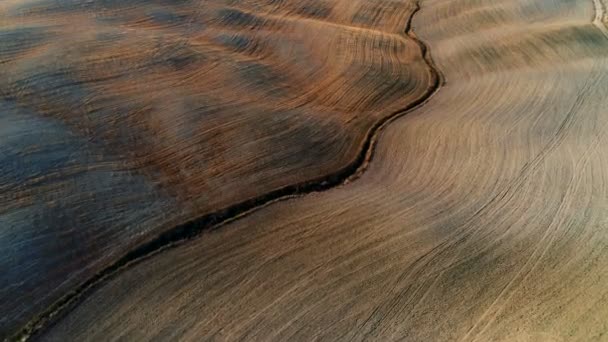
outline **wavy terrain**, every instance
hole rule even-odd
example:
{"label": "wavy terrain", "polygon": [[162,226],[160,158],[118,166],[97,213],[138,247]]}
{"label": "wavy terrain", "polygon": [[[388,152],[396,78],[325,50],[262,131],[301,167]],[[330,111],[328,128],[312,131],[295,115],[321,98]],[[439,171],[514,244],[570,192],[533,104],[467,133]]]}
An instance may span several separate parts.
{"label": "wavy terrain", "polygon": [[[204,1],[130,0],[8,0],[0,3],[0,69],[6,77],[0,80],[0,222],[1,270],[8,270],[0,281],[0,336],[9,336],[28,324],[17,336],[46,341],[85,340],[234,340],[599,341],[608,340],[608,164],[607,155],[608,18],[603,0],[422,0],[420,12],[413,0]],[[261,205],[266,207],[196,237],[215,222],[233,218]],[[321,189],[328,190],[265,206],[277,198]],[[437,83],[436,67],[448,82],[426,103]],[[403,111],[424,103],[404,116]]]}
{"label": "wavy terrain", "polygon": [[365,167],[378,130],[386,121],[424,101],[437,88],[438,76],[428,65],[420,42],[404,33],[417,6],[412,2],[382,0],[364,1],[182,0],[6,0],[0,3],[0,164],[0,270],[0,337],[11,335],[25,325],[73,298],[74,294],[137,257],[193,235],[218,222],[279,198],[337,185]]}
{"label": "wavy terrain", "polygon": [[413,31],[431,47],[434,60],[448,82],[427,104],[387,126],[379,138],[373,161],[357,181],[331,190],[275,204],[182,245],[141,260],[113,276],[85,296],[78,306],[44,329],[41,340],[176,340],[286,340],[537,341],[577,341],[608,340],[608,178],[606,94],[608,45],[602,1],[528,0],[425,0],[413,23]]}

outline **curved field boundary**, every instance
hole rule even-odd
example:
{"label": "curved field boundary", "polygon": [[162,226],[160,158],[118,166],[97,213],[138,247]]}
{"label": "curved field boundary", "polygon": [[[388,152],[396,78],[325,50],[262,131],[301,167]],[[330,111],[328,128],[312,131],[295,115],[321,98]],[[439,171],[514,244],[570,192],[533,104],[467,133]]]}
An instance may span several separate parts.
{"label": "curved field boundary", "polygon": [[174,227],[133,249],[113,263],[83,283],[51,306],[43,313],[35,317],[15,335],[9,339],[16,341],[26,341],[36,336],[46,327],[50,325],[70,308],[77,304],[81,299],[103,282],[122,270],[146,258],[178,245],[197,236],[205,231],[215,229],[275,202],[301,196],[309,193],[324,191],[345,184],[358,178],[367,168],[372,157],[379,136],[383,129],[392,122],[426,103],[445,82],[444,78],[433,62],[428,46],[416,37],[412,30],[412,21],[414,16],[420,9],[420,5],[417,1],[403,32],[418,45],[431,75],[431,82],[423,95],[404,108],[398,110],[378,121],[367,133],[359,153],[353,161],[334,173],[308,181],[283,187],[265,194],[227,207],[217,211],[192,220]]}

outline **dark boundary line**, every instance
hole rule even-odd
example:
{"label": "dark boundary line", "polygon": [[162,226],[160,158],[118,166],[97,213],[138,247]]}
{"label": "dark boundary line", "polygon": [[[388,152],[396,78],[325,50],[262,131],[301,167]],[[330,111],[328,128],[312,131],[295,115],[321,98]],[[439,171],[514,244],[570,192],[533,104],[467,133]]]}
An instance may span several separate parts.
{"label": "dark boundary line", "polygon": [[417,44],[426,63],[431,77],[431,83],[423,95],[405,107],[381,119],[373,125],[367,134],[361,149],[354,161],[334,173],[297,184],[289,185],[267,193],[258,197],[243,201],[220,210],[200,217],[177,226],[162,233],[155,238],[136,247],[67,294],[48,308],[41,314],[33,318],[18,332],[7,340],[24,341],[38,337],[42,331],[52,325],[62,316],[105,280],[127,267],[146,258],[198,236],[204,231],[211,230],[242,217],[273,202],[290,198],[314,192],[324,191],[343,184],[360,176],[366,169],[373,155],[379,134],[385,126],[397,119],[426,103],[431,97],[445,82],[443,77],[436,67],[430,55],[428,47],[411,32],[413,17],[420,9],[419,2],[415,2],[415,7],[406,23],[405,34]]}

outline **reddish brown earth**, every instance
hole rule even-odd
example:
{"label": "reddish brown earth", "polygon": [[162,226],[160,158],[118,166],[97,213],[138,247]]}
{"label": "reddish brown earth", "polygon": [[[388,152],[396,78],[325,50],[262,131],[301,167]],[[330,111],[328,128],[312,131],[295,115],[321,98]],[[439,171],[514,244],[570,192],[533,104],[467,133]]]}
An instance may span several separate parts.
{"label": "reddish brown earth", "polygon": [[[42,24],[44,34],[72,35],[72,41],[38,37],[31,30],[3,54],[2,70],[13,76],[0,82],[4,97],[0,156],[14,165],[2,172],[2,247],[8,250],[0,267],[10,270],[2,285],[3,331],[42,341],[89,340],[268,340],[529,341],[608,341],[608,96],[608,19],[605,0],[423,0],[419,12],[410,0],[330,1],[88,1],[10,2],[1,3],[3,27],[24,28]],[[337,186],[271,204],[233,220],[139,259],[170,239],[144,249],[139,243],[192,218],[288,184],[330,174],[356,160],[355,176]],[[430,95],[438,69],[447,80],[431,98],[406,115],[390,116]],[[97,34],[111,30],[122,37],[98,43]],[[107,268],[129,249],[131,263]],[[50,305],[71,290],[77,291],[64,305]],[[365,149],[369,129],[376,149]],[[150,9],[170,11],[174,16],[150,14]],[[428,45],[434,64],[420,52]],[[377,123],[388,117],[395,118],[378,130]],[[25,5],[29,13],[15,12]]]}
{"label": "reddish brown earth", "polygon": [[267,194],[281,190],[273,196],[300,193],[302,186],[284,188],[292,185],[338,183],[360,166],[379,123],[426,98],[436,86],[437,77],[424,60],[420,44],[404,33],[415,8],[414,3],[387,1],[282,1],[54,0],[8,1],[0,3],[0,92],[2,96],[0,120],[0,227],[0,269],[7,270],[0,280],[0,336],[8,336],[140,244],[183,223],[202,217],[220,211],[222,219],[243,211],[237,205],[251,199],[263,203]]}

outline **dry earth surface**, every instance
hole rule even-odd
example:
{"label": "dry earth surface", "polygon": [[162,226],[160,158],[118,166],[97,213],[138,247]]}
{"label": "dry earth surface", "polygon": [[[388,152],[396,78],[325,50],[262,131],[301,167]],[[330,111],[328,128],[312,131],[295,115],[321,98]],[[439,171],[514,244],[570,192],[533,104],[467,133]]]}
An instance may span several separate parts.
{"label": "dry earth surface", "polygon": [[[309,184],[330,185],[357,169],[378,126],[397,112],[424,100],[436,87],[436,76],[426,64],[419,43],[404,33],[415,7],[413,3],[375,1],[169,0],[6,0],[0,3],[0,190],[0,271],[0,337],[8,336],[143,241],[177,239],[217,220],[281,195],[297,193]],[[156,239],[160,233],[185,222],[182,231]]]}
{"label": "dry earth surface", "polygon": [[[425,105],[387,125],[379,137],[372,162],[358,180],[333,189],[274,204],[199,237],[143,259],[110,275],[45,324],[33,337],[45,341],[85,340],[349,340],[472,341],[505,340],[537,341],[608,340],[608,100],[608,34],[601,0],[424,0],[413,21],[413,32],[431,48],[432,57],[448,82]],[[184,29],[178,25],[163,26],[143,14],[142,1],[129,1],[130,8],[116,13],[134,16],[96,24],[124,34],[110,43],[72,44],[58,48],[56,40],[42,37],[25,51],[3,53],[1,67],[14,75],[0,84],[4,94],[2,158],[18,158],[7,152],[20,141],[20,151],[63,157],[55,150],[84,159],[55,171],[32,169],[32,173],[65,177],[92,203],[68,202],[44,209],[34,209],[54,202],[40,194],[77,202],[73,189],[55,188],[64,178],[21,179],[16,167],[0,174],[9,179],[1,218],[13,227],[12,233],[2,232],[3,261],[24,258],[11,266],[1,304],[19,315],[14,303],[24,303],[22,316],[7,314],[5,327],[13,328],[24,321],[39,297],[23,299],[25,287],[47,292],[69,276],[70,282],[53,295],[64,292],[112,257],[170,223],[240,200],[230,195],[253,196],[294,181],[325,174],[353,159],[372,124],[423,96],[433,77],[417,43],[402,32],[415,7],[411,1],[237,1],[177,2],[194,24],[175,38],[187,48],[220,58],[212,69],[201,61],[165,62],[182,48],[149,42],[149,49],[134,48],[151,36]],[[48,53],[67,54],[56,63],[71,62],[70,50],[88,46],[76,55],[86,67],[66,72],[93,89],[57,91],[72,86],[60,71],[37,71]],[[40,16],[30,6],[27,15],[12,14],[24,1],[10,1],[1,5],[7,22],[46,22],[51,14],[46,7]],[[185,104],[204,96],[211,109],[204,115]],[[43,234],[37,225],[57,219],[57,209],[66,208],[65,218]],[[65,222],[95,222],[91,231],[65,230]],[[225,144],[227,151],[216,164],[204,154]],[[109,80],[90,80],[89,68],[107,70]],[[251,142],[264,146],[260,152],[232,152]],[[267,65],[252,76],[240,60]],[[91,100],[86,113],[73,112],[81,97]],[[200,124],[207,126],[192,138],[175,141]],[[41,133],[60,140],[54,145],[39,143]],[[75,36],[101,33],[101,28],[74,31]],[[54,285],[37,270],[49,266]],[[217,167],[217,183],[202,187]],[[138,108],[114,119],[123,105]],[[288,122],[267,124],[282,112]],[[60,21],[72,21],[64,11],[55,10]],[[45,95],[45,82],[56,82],[54,90]],[[77,248],[97,253],[84,260]],[[99,20],[79,13],[71,13],[80,20]],[[71,8],[74,1],[47,2]],[[267,153],[268,163],[257,161],[259,153]],[[215,39],[230,36],[228,47]],[[160,57],[159,71],[149,62]],[[90,3],[116,6],[108,0]],[[13,265],[29,265],[35,273]],[[25,221],[36,212],[39,221]],[[142,71],[132,71],[140,59]],[[82,10],[98,14],[94,6]]]}

